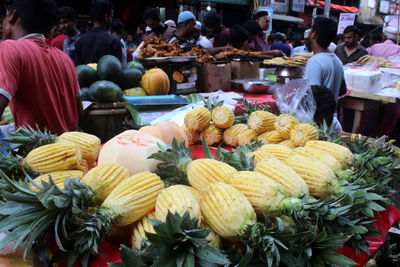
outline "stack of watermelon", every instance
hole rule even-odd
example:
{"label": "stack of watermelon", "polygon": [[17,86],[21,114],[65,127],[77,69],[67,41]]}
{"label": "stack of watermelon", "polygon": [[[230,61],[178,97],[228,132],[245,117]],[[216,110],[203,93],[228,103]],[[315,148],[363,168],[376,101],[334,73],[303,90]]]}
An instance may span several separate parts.
{"label": "stack of watermelon", "polygon": [[97,64],[80,65],[76,67],[78,77],[78,81],[81,89],[81,96],[82,100],[103,103],[108,103],[121,101],[123,94],[128,95],[134,92],[137,94],[145,95],[144,90],[138,87],[141,81],[142,76],[145,71],[144,67],[139,63],[135,62],[129,62],[125,68],[122,68],[119,59],[111,55],[106,55],[101,58]]}

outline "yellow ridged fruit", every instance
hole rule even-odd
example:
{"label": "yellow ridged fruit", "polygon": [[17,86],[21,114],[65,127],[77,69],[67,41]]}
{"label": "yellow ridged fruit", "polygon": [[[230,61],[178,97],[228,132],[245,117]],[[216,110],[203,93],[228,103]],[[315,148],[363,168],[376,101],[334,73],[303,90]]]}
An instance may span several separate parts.
{"label": "yellow ridged fruit", "polygon": [[187,173],[188,180],[190,185],[201,192],[206,188],[208,184],[213,183],[219,182],[223,182],[227,183],[232,175],[238,171],[229,165],[223,162],[211,159],[199,159],[190,163]]}
{"label": "yellow ridged fruit", "polygon": [[132,238],[132,248],[138,250],[142,249],[141,248],[141,244],[143,239],[147,240],[146,237],[145,232],[151,233],[155,233],[155,232],[152,225],[151,224],[148,220],[149,219],[157,219],[155,218],[155,214],[154,212],[150,212],[150,213],[143,217],[133,225]]}
{"label": "yellow ridged fruit", "polygon": [[42,173],[47,173],[64,170],[69,170],[80,169],[81,153],[79,149],[75,144],[69,143],[54,143],[52,144],[44,145],[30,151],[24,160],[25,165],[30,169],[37,172]]}
{"label": "yellow ridged fruit", "polygon": [[275,158],[266,158],[256,164],[255,172],[258,172],[268,177],[281,185],[285,190],[287,194],[291,196],[298,197],[309,193],[309,189],[307,184],[300,175],[296,173],[293,169],[281,161]]}
{"label": "yellow ridged fruit", "polygon": [[277,144],[283,141],[283,137],[275,130],[271,130],[273,131],[266,132],[258,136],[257,140],[261,141],[264,144]]}
{"label": "yellow ridged fruit", "polygon": [[201,227],[210,231],[209,235],[205,238],[210,242],[208,244],[213,247],[217,249],[220,249],[221,245],[221,239],[219,235],[211,229],[211,227],[203,220],[201,223]]}
{"label": "yellow ridged fruit", "polygon": [[340,169],[341,167],[340,162],[335,158],[327,152],[310,147],[300,147],[293,150],[293,153],[296,154],[318,160],[322,162],[330,168],[334,172]]}
{"label": "yellow ridged fruit", "polygon": [[299,124],[298,120],[293,116],[289,114],[280,114],[276,119],[274,124],[275,128],[281,136],[285,139],[289,139],[291,130],[297,125]]}
{"label": "yellow ridged fruit", "polygon": [[67,142],[76,144],[79,148],[81,152],[82,156],[82,158],[89,162],[93,162],[97,160],[101,146],[101,141],[97,136],[81,132],[65,132],[57,138],[57,142]]}
{"label": "yellow ridged fruit", "polygon": [[189,189],[182,185],[173,185],[161,191],[157,198],[155,209],[155,214],[156,218],[160,221],[165,222],[169,210],[173,214],[178,213],[181,217],[188,210],[191,218],[198,218],[200,224],[201,220],[201,215],[199,202]]}
{"label": "yellow ridged fruit", "polygon": [[124,180],[130,176],[130,174],[128,170],[120,165],[116,163],[110,163],[101,165],[91,169],[87,174],[83,176],[82,182],[86,183],[96,194],[96,199],[97,197],[98,202],[102,203],[112,191],[115,188]]}
{"label": "yellow ridged fruit", "polygon": [[219,144],[222,140],[222,131],[216,125],[212,124],[211,124],[203,130],[202,131],[200,135],[202,140],[204,138],[207,144],[207,145],[211,146],[217,144]]}
{"label": "yellow ridged fruit", "polygon": [[257,139],[258,135],[257,132],[251,129],[248,129],[239,134],[238,139],[238,145],[244,145],[249,144],[253,141]]}
{"label": "yellow ridged fruit", "polygon": [[263,145],[259,150],[260,151],[264,151],[270,153],[274,157],[280,160],[284,160],[285,159],[292,153],[292,149],[291,149],[286,146],[285,146],[278,144],[265,144],[267,145]]}
{"label": "yellow ridged fruit", "polygon": [[200,132],[198,131],[193,130],[189,130],[186,126],[183,126],[182,128],[184,131],[188,139],[189,145],[193,145],[199,142],[200,138]]}
{"label": "yellow ridged fruit", "polygon": [[116,213],[121,215],[120,219],[117,223],[117,225],[127,225],[135,222],[148,213],[155,207],[156,201],[158,195],[164,187],[164,185],[160,177],[153,173],[146,171],[124,179],[108,196],[103,203],[102,206],[110,208],[116,212]]}
{"label": "yellow ridged fruit", "polygon": [[274,130],[275,129],[274,122],[275,124],[276,115],[270,112],[266,111],[256,111],[252,113],[251,114],[248,119],[248,124],[251,130],[252,129],[256,131],[256,132],[260,134],[265,132]]}
{"label": "yellow ridged fruit", "polygon": [[210,123],[211,119],[211,113],[207,108],[203,107],[195,107],[186,114],[184,120],[185,126],[190,130],[198,131],[203,129],[207,127]]}
{"label": "yellow ridged fruit", "polygon": [[292,149],[296,148],[297,147],[293,142],[292,140],[288,139],[289,140],[285,140],[279,143],[281,145],[287,146],[288,147]]}
{"label": "yellow ridged fruit", "polygon": [[262,174],[257,172],[247,171],[240,171],[233,175],[228,183],[244,194],[251,204],[257,214],[264,214],[273,215],[279,210],[279,206],[282,200],[286,195],[284,190],[282,186],[278,183]]}
{"label": "yellow ridged fruit", "polygon": [[231,240],[235,240],[240,233],[249,225],[256,223],[256,215],[254,210],[250,203],[244,195],[244,194],[230,185],[219,182],[207,186],[206,190],[202,195],[200,203],[202,215],[206,222],[217,234],[226,239]]}
{"label": "yellow ridged fruit", "polygon": [[320,161],[310,158],[298,155],[292,155],[284,161],[288,165],[302,177],[307,184],[309,188],[310,195],[319,198],[325,193],[329,193],[333,190],[333,186],[337,183],[336,177],[332,170]]}
{"label": "yellow ridged fruit", "polygon": [[224,143],[230,146],[237,146],[239,141],[239,134],[249,129],[247,125],[243,124],[237,124],[230,127],[224,131],[223,138]]}
{"label": "yellow ridged fruit", "polygon": [[185,188],[186,188],[193,194],[197,201],[200,201],[200,192],[196,189],[191,186],[185,186]]}
{"label": "yellow ridged fruit", "polygon": [[318,129],[315,127],[309,124],[299,124],[293,128],[290,134],[290,138],[296,146],[304,146],[308,141],[313,140],[318,140],[319,134]]}
{"label": "yellow ridged fruit", "polygon": [[[83,176],[83,172],[79,170],[68,170],[64,171],[58,171],[44,174],[39,176],[32,180],[38,185],[42,186],[41,180],[42,181],[49,183],[49,176],[52,176],[51,177],[54,182],[60,189],[64,189],[64,182],[69,176],[71,179],[76,178],[80,178]],[[35,186],[31,184],[30,187],[32,191],[39,191]]]}
{"label": "yellow ridged fruit", "polygon": [[212,120],[214,124],[218,127],[222,129],[225,129],[231,127],[234,123],[235,119],[234,112],[228,108],[224,106],[215,107],[212,113]]}
{"label": "yellow ridged fruit", "polygon": [[353,159],[353,155],[350,150],[346,147],[341,145],[330,142],[324,141],[310,141],[306,143],[305,147],[310,147],[327,152],[328,153],[337,159],[341,164],[344,168],[347,164],[350,164]]}

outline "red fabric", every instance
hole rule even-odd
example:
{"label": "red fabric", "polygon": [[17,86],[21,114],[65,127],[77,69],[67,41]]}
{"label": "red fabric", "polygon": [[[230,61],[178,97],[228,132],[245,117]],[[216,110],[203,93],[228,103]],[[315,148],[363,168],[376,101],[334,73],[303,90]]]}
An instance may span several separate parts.
{"label": "red fabric", "polygon": [[43,130],[45,127],[55,134],[61,134],[66,131],[76,130],[78,123],[78,112],[76,102],[79,91],[79,87],[76,70],[74,64],[68,55],[38,39],[25,39],[21,40],[6,40],[0,44],[0,94],[4,94],[4,89],[12,98],[10,104],[16,126],[30,125],[35,128],[36,124]]}
{"label": "red fabric", "polygon": [[64,34],[61,34],[51,40],[50,42],[50,46],[51,45],[61,50],[63,50],[63,47],[64,41],[68,36]]}
{"label": "red fabric", "polygon": [[[255,103],[263,105],[267,104],[271,107],[270,108],[273,113],[278,113],[278,109],[276,103],[276,101],[273,95],[257,94],[252,94],[244,93],[243,98],[249,101],[255,102]],[[242,105],[237,104],[234,112],[236,116],[242,114],[246,111],[245,110]]]}
{"label": "red fabric", "polygon": [[[359,9],[355,7],[349,6],[344,6],[335,4],[331,4],[330,7],[332,9],[343,12],[350,13],[358,13],[359,11]],[[325,1],[317,0],[317,6],[320,7],[324,7],[325,5]],[[314,5],[314,1],[313,0],[309,0],[310,5],[312,6]]]}

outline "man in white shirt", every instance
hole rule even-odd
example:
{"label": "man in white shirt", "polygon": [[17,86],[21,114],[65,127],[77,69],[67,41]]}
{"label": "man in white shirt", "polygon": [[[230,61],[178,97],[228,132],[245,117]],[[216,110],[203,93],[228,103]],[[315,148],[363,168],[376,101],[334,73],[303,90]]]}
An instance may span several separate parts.
{"label": "man in white shirt", "polygon": [[310,45],[310,41],[308,37],[308,35],[311,30],[312,29],[309,29],[304,32],[304,45],[300,46],[294,48],[291,53],[291,57],[295,57],[296,54],[305,53],[311,53],[312,51],[312,49]]}
{"label": "man in white shirt", "polygon": [[200,46],[205,49],[212,49],[212,45],[211,43],[205,36],[201,35],[201,31],[202,25],[199,21],[196,21],[196,24],[193,31],[193,36],[197,46]]}
{"label": "man in white shirt", "polygon": [[[314,51],[314,56],[311,57],[307,63],[306,68],[305,76],[308,80],[311,86],[320,86],[328,88],[333,94],[335,101],[337,101],[338,96],[346,93],[346,86],[344,80],[344,74],[343,65],[339,58],[335,54],[328,51],[328,47],[335,37],[336,35],[337,24],[332,19],[320,17],[316,19],[308,36],[310,40],[312,50]],[[341,128],[335,113],[333,121],[337,125],[337,129]]]}

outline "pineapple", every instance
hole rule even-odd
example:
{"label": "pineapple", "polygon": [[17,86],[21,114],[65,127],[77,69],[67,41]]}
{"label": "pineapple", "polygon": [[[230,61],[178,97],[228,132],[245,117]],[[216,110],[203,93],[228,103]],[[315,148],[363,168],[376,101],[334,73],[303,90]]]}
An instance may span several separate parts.
{"label": "pineapple", "polygon": [[133,249],[140,250],[141,248],[141,244],[143,239],[146,240],[145,232],[151,233],[155,233],[155,232],[152,225],[151,224],[148,220],[149,219],[156,219],[155,216],[155,212],[151,212],[145,216],[138,221],[133,225],[132,238],[132,245]]}
{"label": "pineapple", "polygon": [[193,145],[199,142],[200,137],[200,133],[199,131],[191,130],[185,126],[182,127],[188,139],[189,145]]}
{"label": "pineapple", "polygon": [[123,181],[131,175],[127,169],[116,163],[110,163],[108,164],[101,165],[92,169],[83,177],[82,182],[86,183],[95,193],[96,191],[96,197],[99,203],[103,202],[115,187],[116,187]]}
{"label": "pineapple", "polygon": [[337,184],[337,180],[335,175],[332,170],[319,160],[314,159],[298,155],[292,155],[284,161],[290,167],[302,177],[307,184],[311,195],[317,198],[321,197],[326,193],[333,193],[333,187]]}
{"label": "pineapple", "polygon": [[238,145],[245,145],[249,144],[253,141],[256,140],[258,135],[257,132],[251,129],[249,129],[244,131],[240,133],[239,132],[238,139]]}
{"label": "pineapple", "polygon": [[235,117],[233,111],[228,108],[223,106],[219,106],[214,109],[212,113],[212,120],[214,124],[218,127],[222,129],[225,129],[230,127],[234,124],[235,120]]}
{"label": "pineapple", "polygon": [[333,171],[335,172],[340,170],[341,168],[340,162],[335,158],[327,152],[310,147],[300,147],[293,150],[293,153],[299,155],[311,158],[322,162],[327,166]]}
{"label": "pineapple", "polygon": [[104,201],[102,207],[112,208],[116,213],[121,215],[121,217],[117,224],[120,225],[127,225],[135,222],[148,213],[155,207],[156,201],[158,195],[164,187],[164,185],[160,177],[155,174],[146,171],[124,179],[120,184],[115,187]]}
{"label": "pineapple", "polygon": [[262,152],[267,153],[276,158],[280,160],[284,160],[285,159],[292,153],[292,149],[289,148],[285,146],[277,144],[266,144],[268,145],[264,145],[257,151],[255,152]]}
{"label": "pineapple", "polygon": [[221,240],[220,236],[213,231],[209,225],[203,220],[200,225],[201,227],[210,231],[209,235],[205,238],[209,241],[209,245],[217,249],[220,249],[221,245]]}
{"label": "pineapple", "polygon": [[354,156],[348,148],[344,146],[330,142],[324,141],[308,141],[305,146],[313,148],[324,151],[328,153],[337,159],[340,163],[342,167],[344,167],[352,162]]}
{"label": "pineapple", "polygon": [[82,158],[89,162],[94,162],[96,161],[99,154],[101,142],[99,138],[93,135],[81,132],[66,132],[64,133],[58,137],[57,142],[66,143],[72,143],[76,144],[79,148],[82,154]]}
{"label": "pineapple", "polygon": [[187,189],[193,194],[197,201],[200,201],[200,192],[191,186],[185,186],[186,190]]}
{"label": "pineapple", "polygon": [[155,215],[157,220],[164,222],[169,211],[173,214],[177,213],[183,215],[187,211],[189,211],[191,219],[195,217],[199,219],[199,223],[201,222],[201,218],[200,207],[199,203],[196,198],[192,193],[186,186],[182,185],[175,185],[167,188],[161,191],[157,198],[155,209]]}
{"label": "pineapple", "polygon": [[222,140],[222,131],[218,127],[213,124],[210,124],[208,127],[203,130],[202,131],[200,135],[202,139],[204,138],[207,144],[207,145],[211,146],[217,144],[219,144]]}
{"label": "pineapple", "polygon": [[297,125],[299,124],[299,123],[295,117],[289,114],[280,114],[276,119],[274,124],[275,128],[281,136],[285,139],[289,139],[291,130]]}
{"label": "pineapple", "polygon": [[296,173],[293,169],[281,161],[275,158],[265,158],[256,165],[255,171],[264,175],[275,181],[281,185],[289,196],[299,197],[309,193],[309,189],[307,184],[300,175]]}
{"label": "pineapple", "polygon": [[217,183],[209,184],[206,189],[201,198],[200,205],[202,214],[206,222],[217,234],[226,239],[231,240],[235,240],[240,233],[249,225],[256,223],[256,215],[254,210],[247,198],[239,191],[232,186],[218,181]]}
{"label": "pineapple", "polygon": [[249,129],[247,125],[243,124],[236,124],[225,130],[224,134],[223,135],[223,139],[224,143],[230,146],[237,146],[239,143],[239,134]]}
{"label": "pineapple", "polygon": [[48,173],[56,171],[67,170],[80,169],[81,154],[79,149],[76,145],[69,143],[55,143],[53,144],[44,145],[34,149],[26,156],[24,160],[24,164],[30,169],[37,172],[42,173]]}
{"label": "pineapple", "polygon": [[285,196],[284,189],[280,184],[260,173],[249,171],[240,171],[233,175],[229,181],[229,184],[244,194],[249,201],[252,205],[254,209],[257,214],[263,214],[265,213],[269,215],[275,211],[279,210],[280,203]]}
{"label": "pineapple", "polygon": [[252,129],[256,131],[256,132],[260,134],[266,132],[271,131],[275,129],[274,122],[275,124],[276,115],[273,114],[267,111],[256,111],[252,113],[251,114],[248,119],[248,124],[251,130]]}
{"label": "pineapple", "polygon": [[200,191],[200,192],[204,190],[208,184],[218,182],[228,182],[230,177],[238,171],[229,165],[223,162],[211,159],[200,159],[194,161],[190,163],[187,173],[188,180],[191,185],[196,189]]}
{"label": "pineapple", "polygon": [[307,141],[314,140],[318,140],[319,134],[318,129],[313,126],[309,124],[299,124],[293,128],[290,134],[290,138],[296,146],[303,146],[305,145]]}
{"label": "pineapple", "polygon": [[[58,171],[45,174],[41,175],[37,177],[33,180],[36,184],[42,186],[42,181],[48,183],[49,183],[49,177],[51,177],[53,181],[60,189],[64,189],[64,182],[68,177],[73,178],[80,178],[83,176],[83,172],[78,170],[67,170],[65,171]],[[39,191],[39,189],[38,188],[31,184],[29,188],[33,191]]]}
{"label": "pineapple", "polygon": [[211,113],[207,108],[203,107],[195,107],[187,113],[184,119],[185,126],[190,130],[198,131],[203,129],[207,127],[210,123],[211,119]]}
{"label": "pineapple", "polygon": [[287,146],[288,147],[292,149],[293,149],[297,147],[293,142],[292,140],[288,139],[289,140],[285,140],[279,143],[279,145]]}
{"label": "pineapple", "polygon": [[257,140],[261,141],[264,144],[277,144],[283,141],[283,137],[280,135],[278,131],[274,130],[272,131],[266,132],[258,136]]}

